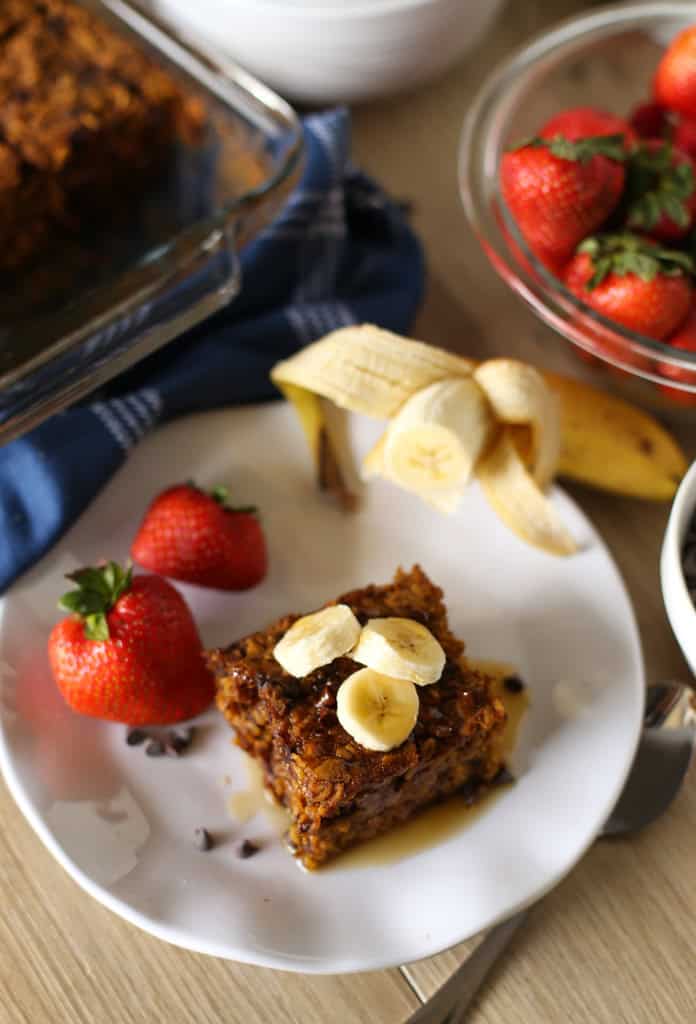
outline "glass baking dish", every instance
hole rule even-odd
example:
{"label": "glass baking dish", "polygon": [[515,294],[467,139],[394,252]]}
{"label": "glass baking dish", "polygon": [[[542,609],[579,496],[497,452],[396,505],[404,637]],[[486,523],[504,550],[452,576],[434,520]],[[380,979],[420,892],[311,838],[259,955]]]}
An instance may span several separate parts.
{"label": "glass baking dish", "polygon": [[161,26],[139,6],[125,0],[79,0],[86,6],[138,41],[205,104],[207,119],[205,140],[195,147],[178,145],[165,178],[118,226],[109,226],[107,235],[71,242],[40,266],[35,266],[0,296],[0,444],[20,435],[54,413],[96,389],[101,384],[230,302],[240,291],[239,250],[277,215],[298,178],[303,156],[302,128],[294,111],[273,92],[231,62],[195,48]]}

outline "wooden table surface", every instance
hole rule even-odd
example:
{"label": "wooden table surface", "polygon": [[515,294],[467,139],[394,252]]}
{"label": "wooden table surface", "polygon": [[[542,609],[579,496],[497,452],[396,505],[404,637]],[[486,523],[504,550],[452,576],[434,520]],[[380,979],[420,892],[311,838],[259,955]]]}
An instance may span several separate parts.
{"label": "wooden table surface", "polygon": [[[0,784],[0,1024],[157,1024],[168,1021],[190,1024],[267,1024],[285,1021],[301,1024],[400,1024],[443,981],[476,941],[426,961],[398,970],[342,977],[301,976],[242,966],[176,949],[144,934],[101,907],[73,883],[42,846]],[[696,786],[692,777],[666,816],[639,838],[596,845],[569,877],[539,905],[470,1015],[472,1024],[647,1024],[696,1022],[696,996],[692,952],[696,930]],[[355,157],[397,195],[415,202],[414,222],[426,246],[430,275],[427,298],[415,332],[418,337],[468,352],[504,352],[549,365],[554,338],[496,278],[469,232],[457,195],[456,151],[462,118],[475,87],[494,62],[536,29],[584,6],[571,0],[511,2],[475,55],[445,78],[412,96],[370,105],[355,111]],[[658,556],[668,508],[573,487],[569,488],[608,542],[624,575],[639,618],[649,679],[687,678],[687,670],[665,618],[658,579]]]}

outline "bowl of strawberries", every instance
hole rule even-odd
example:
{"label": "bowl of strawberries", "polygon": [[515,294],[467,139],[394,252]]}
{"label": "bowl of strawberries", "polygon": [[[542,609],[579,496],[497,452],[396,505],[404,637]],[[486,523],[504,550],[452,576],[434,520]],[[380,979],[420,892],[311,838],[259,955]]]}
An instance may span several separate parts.
{"label": "bowl of strawberries", "polygon": [[493,72],[482,87],[467,116],[460,149],[460,178],[464,205],[477,237],[499,275],[565,340],[588,367],[583,375],[608,372],[615,386],[632,399],[672,413],[681,411],[692,418],[696,409],[696,5],[692,3],[643,3],[608,7],[566,21],[529,43]]}

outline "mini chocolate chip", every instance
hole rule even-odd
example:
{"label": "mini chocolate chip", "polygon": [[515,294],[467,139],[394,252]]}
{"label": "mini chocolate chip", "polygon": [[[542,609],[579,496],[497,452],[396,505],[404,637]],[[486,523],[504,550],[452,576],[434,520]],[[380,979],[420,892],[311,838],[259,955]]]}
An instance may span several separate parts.
{"label": "mini chocolate chip", "polygon": [[291,677],[282,680],[282,694],[285,699],[289,701],[294,701],[299,699],[302,695],[303,691],[302,686],[298,679]]}
{"label": "mini chocolate chip", "polygon": [[504,677],[503,684],[508,692],[515,694],[522,692],[525,688],[525,684],[519,676],[515,675]]}
{"label": "mini chocolate chip", "polygon": [[494,785],[502,785],[509,784],[516,781],[514,777],[507,767],[503,764],[493,780]]}
{"label": "mini chocolate chip", "polygon": [[237,850],[237,855],[242,859],[247,859],[259,852],[260,847],[255,843],[247,839],[245,839],[239,846]]}
{"label": "mini chocolate chip", "polygon": [[165,755],[165,745],[158,739],[150,739],[145,748],[145,754],[149,757],[159,757]]}
{"label": "mini chocolate chip", "polygon": [[208,830],[202,827],[197,827],[194,832],[194,843],[197,849],[202,852],[206,852],[213,848],[214,843]]}
{"label": "mini chocolate chip", "polygon": [[165,750],[169,756],[178,757],[188,749],[191,745],[194,733],[193,729],[190,728],[182,732],[173,732],[167,735]]}
{"label": "mini chocolate chip", "polygon": [[475,776],[465,782],[459,789],[459,795],[463,798],[466,803],[473,803],[477,796],[481,787],[481,779]]}
{"label": "mini chocolate chip", "polygon": [[148,738],[148,734],[143,729],[133,728],[127,731],[126,742],[130,746],[134,746],[141,745]]}

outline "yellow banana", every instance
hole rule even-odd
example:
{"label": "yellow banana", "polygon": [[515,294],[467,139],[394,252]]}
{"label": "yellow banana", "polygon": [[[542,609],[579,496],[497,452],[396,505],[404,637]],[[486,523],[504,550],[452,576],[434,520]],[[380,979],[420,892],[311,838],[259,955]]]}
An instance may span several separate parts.
{"label": "yellow banana", "polygon": [[547,372],[546,379],[560,399],[561,413],[561,450],[558,468],[559,474],[612,492],[654,500],[670,501],[687,468],[687,460],[672,436],[650,415],[622,400],[577,381]]}
{"label": "yellow banana", "polygon": [[575,381],[538,371],[514,359],[498,359],[478,363],[368,325],[337,330],[274,367],[271,377],[296,409],[309,444],[320,486],[336,493],[346,506],[353,502],[360,486],[345,433],[345,410],[389,420],[386,432],[363,462],[363,479],[379,475],[416,493],[446,514],[453,511],[472,472],[478,477],[493,508],[510,528],[530,543],[560,556],[577,549],[543,492],[556,472],[621,493],[662,500],[670,498],[686,468],[686,459],[670,436],[649,416],[626,403]]}

